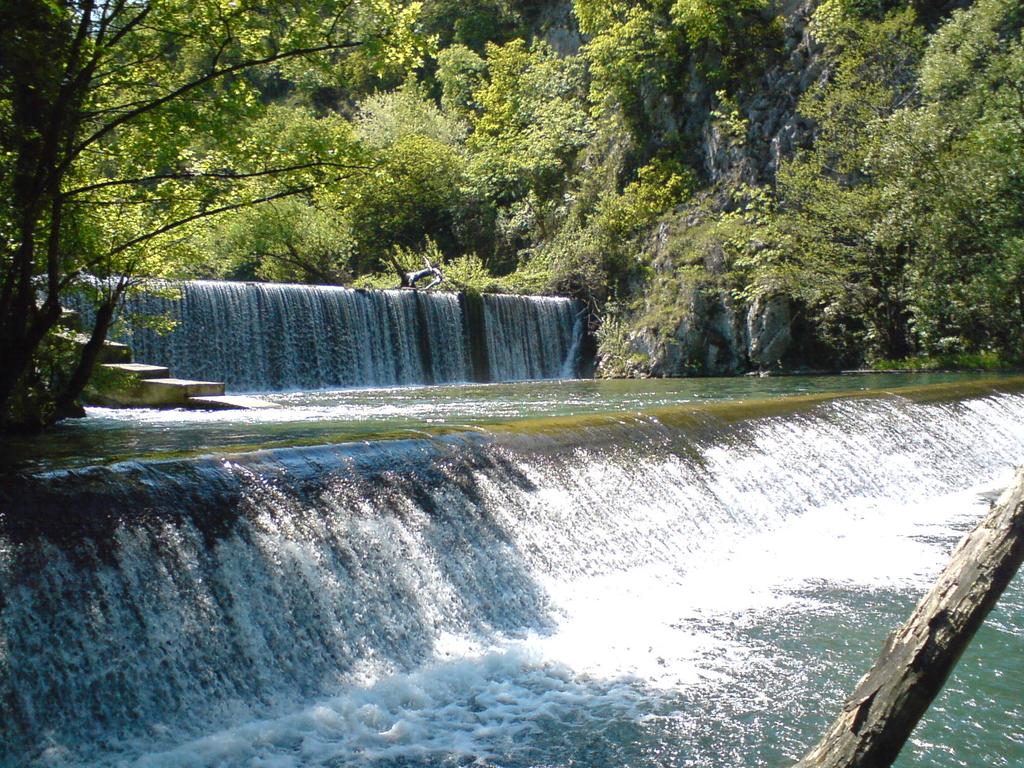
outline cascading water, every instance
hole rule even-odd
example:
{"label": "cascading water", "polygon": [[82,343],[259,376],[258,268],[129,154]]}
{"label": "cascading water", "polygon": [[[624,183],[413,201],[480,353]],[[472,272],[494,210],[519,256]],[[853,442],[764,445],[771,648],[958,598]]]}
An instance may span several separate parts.
{"label": "cascading water", "polygon": [[[480,379],[473,367],[474,354],[491,358],[489,381],[574,377],[582,328],[573,322],[577,309],[573,301],[557,298],[484,296],[485,333],[473,333],[459,295],[410,291],[367,291],[318,286],[194,281],[169,286],[171,295],[143,294],[131,298],[123,314],[128,328],[123,338],[131,344],[137,361],[168,366],[175,376],[225,382],[231,391],[269,391],[463,382]],[[175,321],[174,330],[161,333],[140,318],[164,316]],[[473,342],[486,341],[487,349],[474,351]]]}
{"label": "cascading water", "polygon": [[[729,412],[621,416],[433,438],[266,451],[233,457],[127,463],[26,476],[5,488],[0,519],[0,765],[285,766],[782,766],[811,742],[881,642],[940,566],[952,541],[981,513],[964,490],[999,481],[1024,455],[1024,394],[1002,394],[949,403],[918,404],[898,398],[837,400],[787,414],[736,421]],[[914,766],[942,766],[949,750],[991,764],[1024,760],[1023,713],[995,702],[983,715],[1003,718],[991,744],[914,745]],[[1021,685],[1024,601],[1016,585],[995,617],[986,663],[965,661],[970,674],[1007,669],[1010,702]]]}
{"label": "cascading water", "polygon": [[484,306],[488,361],[492,377],[496,380],[508,380],[565,378],[566,369],[576,364],[582,332],[578,319],[580,313],[573,303],[553,298],[494,295],[484,295]]}

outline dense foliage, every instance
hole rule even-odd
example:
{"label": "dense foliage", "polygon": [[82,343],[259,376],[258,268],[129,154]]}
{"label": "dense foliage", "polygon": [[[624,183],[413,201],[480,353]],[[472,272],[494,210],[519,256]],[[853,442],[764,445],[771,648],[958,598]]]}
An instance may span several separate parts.
{"label": "dense foliage", "polygon": [[[0,195],[0,428],[36,428],[74,410],[76,398],[88,380],[119,299],[139,276],[186,270],[182,246],[206,219],[271,201],[303,196],[314,206],[335,194],[339,184],[365,165],[347,119],[320,114],[302,103],[290,108],[269,104],[268,94],[302,88],[312,92],[407,69],[420,60],[422,43],[412,26],[420,6],[377,0],[270,4],[233,0],[27,0],[2,4],[0,19],[6,32],[0,40]],[[96,301],[95,326],[81,340],[61,327],[62,303],[78,282],[90,288]]]}
{"label": "dense foliage", "polygon": [[807,302],[816,312],[822,332],[845,357],[902,358],[912,353],[943,356],[990,351],[1018,360],[1024,350],[1024,265],[1021,255],[1024,208],[1024,50],[1020,41],[1024,12],[1014,0],[983,0],[957,14],[926,41],[910,9],[896,10],[875,21],[842,14],[819,23],[831,26],[826,36],[837,63],[833,78],[806,96],[802,108],[821,128],[815,146],[792,161],[780,173],[776,213],[768,226],[774,249],[755,270],[753,279],[772,281],[789,261],[784,289]]}
{"label": "dense foliage", "polygon": [[[39,426],[72,411],[124,293],[151,276],[202,276],[386,286],[398,283],[394,271],[428,257],[445,262],[450,284],[481,289],[568,293],[591,302],[610,370],[642,372],[644,362],[629,349],[634,331],[648,326],[672,333],[694,292],[717,290],[745,303],[785,295],[803,309],[823,362],[842,365],[913,356],[1020,359],[1024,334],[1024,95],[1023,13],[1015,0],[980,0],[959,11],[928,0],[827,0],[813,4],[807,42],[768,0],[576,0],[568,2],[525,0],[351,0],[265,4],[240,0],[27,0],[3,5],[0,50],[0,428]],[[758,159],[754,122],[780,71],[814,75],[792,113],[812,129],[798,150],[766,163]],[[72,289],[93,296],[98,323],[81,340],[61,325],[61,307]]]}
{"label": "dense foliage", "polygon": [[[797,115],[812,126],[811,139],[766,176],[725,175],[682,211],[659,218],[675,234],[662,248],[661,263],[621,297],[612,331],[603,334],[604,355],[610,371],[644,373],[645,362],[630,340],[645,331],[673,334],[685,321],[695,294],[719,293],[748,304],[778,296],[788,297],[803,315],[804,349],[814,349],[798,363],[822,366],[938,367],[1019,365],[1024,357],[1024,306],[1021,234],[1024,221],[1024,53],[1021,40],[1024,11],[1015,0],[982,0],[946,14],[943,4],[828,0],[816,5],[809,27],[818,75],[799,100]],[[710,122],[726,151],[744,157],[754,136],[747,122],[751,95],[742,88],[718,92]]]}

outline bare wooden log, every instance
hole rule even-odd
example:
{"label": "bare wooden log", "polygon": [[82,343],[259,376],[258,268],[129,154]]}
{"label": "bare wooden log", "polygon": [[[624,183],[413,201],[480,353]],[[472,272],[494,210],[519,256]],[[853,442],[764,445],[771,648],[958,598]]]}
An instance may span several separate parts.
{"label": "bare wooden log", "polygon": [[931,591],[919,602],[906,624],[891,634],[874,666],[859,682],[854,693],[822,739],[794,768],[885,768],[894,762],[911,732],[943,685],[964,650],[1024,560],[1024,466],[978,526],[961,541]]}

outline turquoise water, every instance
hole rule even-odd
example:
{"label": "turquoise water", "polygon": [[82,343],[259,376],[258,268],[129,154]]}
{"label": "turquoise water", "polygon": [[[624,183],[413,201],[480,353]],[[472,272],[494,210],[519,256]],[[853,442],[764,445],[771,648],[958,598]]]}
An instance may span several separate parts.
{"label": "turquoise water", "polygon": [[987,381],[1014,381],[1014,377],[940,373],[932,374],[853,374],[834,376],[735,377],[694,379],[541,381],[494,384],[277,393],[259,396],[273,408],[250,411],[204,411],[88,408],[86,419],[66,421],[42,436],[10,439],[0,450],[0,466],[27,469],[78,466],[144,456],[152,458],[168,454],[359,440],[399,434],[408,436],[454,429],[477,429],[524,419],[583,416],[590,414],[634,414],[661,408],[696,406],[710,403],[832,393],[891,391],[934,384]]}

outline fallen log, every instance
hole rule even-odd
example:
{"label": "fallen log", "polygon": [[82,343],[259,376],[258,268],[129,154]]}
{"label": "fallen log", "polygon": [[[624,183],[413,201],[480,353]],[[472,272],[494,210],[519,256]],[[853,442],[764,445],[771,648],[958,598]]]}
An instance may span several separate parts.
{"label": "fallen log", "polygon": [[943,685],[964,650],[1024,560],[1024,466],[978,526],[962,540],[931,590],[918,604],[906,624],[891,634],[874,666],[858,683],[854,693],[818,744],[794,768],[885,768],[894,762],[911,732]]}

